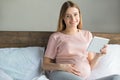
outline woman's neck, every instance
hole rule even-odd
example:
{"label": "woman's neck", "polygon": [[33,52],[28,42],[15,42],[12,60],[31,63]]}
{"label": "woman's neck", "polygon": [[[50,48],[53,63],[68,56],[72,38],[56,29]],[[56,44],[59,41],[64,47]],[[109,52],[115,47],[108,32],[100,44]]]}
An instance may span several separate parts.
{"label": "woman's neck", "polygon": [[80,31],[78,30],[80,29],[75,28],[77,29],[66,29],[62,32],[65,34],[74,34]]}

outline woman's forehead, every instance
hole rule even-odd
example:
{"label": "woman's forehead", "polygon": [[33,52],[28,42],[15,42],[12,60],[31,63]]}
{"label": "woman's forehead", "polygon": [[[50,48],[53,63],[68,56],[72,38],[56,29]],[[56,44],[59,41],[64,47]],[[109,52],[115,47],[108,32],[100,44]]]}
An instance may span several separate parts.
{"label": "woman's forehead", "polygon": [[79,13],[79,10],[75,7],[70,7],[66,10],[66,14]]}

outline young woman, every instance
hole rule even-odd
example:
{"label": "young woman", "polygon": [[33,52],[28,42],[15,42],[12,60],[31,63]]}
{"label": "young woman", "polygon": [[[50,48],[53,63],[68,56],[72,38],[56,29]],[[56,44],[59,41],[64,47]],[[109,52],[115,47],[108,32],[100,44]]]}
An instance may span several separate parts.
{"label": "young woman", "polygon": [[86,30],[82,30],[82,17],[81,12],[78,6],[74,3],[70,1],[66,1],[62,6],[60,12],[59,20],[58,23],[58,27],[57,31],[50,36],[47,47],[45,53],[43,63],[43,69],[47,71],[50,71],[49,75],[49,79],[52,80],[84,80],[88,78],[91,72],[91,69],[95,66],[102,55],[106,54],[106,47],[103,47],[100,54],[96,54],[91,52],[87,52],[87,50],[86,50],[92,38],[92,33]]}

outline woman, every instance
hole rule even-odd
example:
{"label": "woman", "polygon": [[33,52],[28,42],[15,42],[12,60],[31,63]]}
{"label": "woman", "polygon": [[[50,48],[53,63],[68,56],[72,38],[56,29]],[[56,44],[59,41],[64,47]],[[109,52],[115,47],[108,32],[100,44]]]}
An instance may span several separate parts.
{"label": "woman", "polygon": [[80,10],[78,6],[74,3],[70,1],[66,1],[62,6],[61,9],[58,23],[58,27],[57,32],[53,33],[50,37],[48,43],[45,53],[44,59],[43,62],[43,69],[46,70],[51,71],[49,74],[49,79],[52,80],[83,80],[88,78],[91,72],[91,69],[95,66],[102,55],[106,54],[106,47],[102,48],[100,54],[96,54],[91,52],[87,52],[87,50],[86,50],[92,38],[92,33],[86,30],[82,30],[82,18]]}

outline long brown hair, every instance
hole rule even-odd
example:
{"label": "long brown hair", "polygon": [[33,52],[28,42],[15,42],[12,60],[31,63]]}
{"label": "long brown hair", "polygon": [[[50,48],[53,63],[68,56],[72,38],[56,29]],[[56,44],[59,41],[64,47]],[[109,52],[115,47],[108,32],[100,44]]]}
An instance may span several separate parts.
{"label": "long brown hair", "polygon": [[63,19],[68,8],[70,7],[74,7],[78,9],[79,11],[80,17],[80,21],[77,27],[78,29],[82,29],[82,18],[79,7],[77,6],[79,5],[77,5],[71,1],[66,1],[62,6],[60,12],[58,23],[57,31],[61,32],[62,31],[66,29],[66,25]]}

